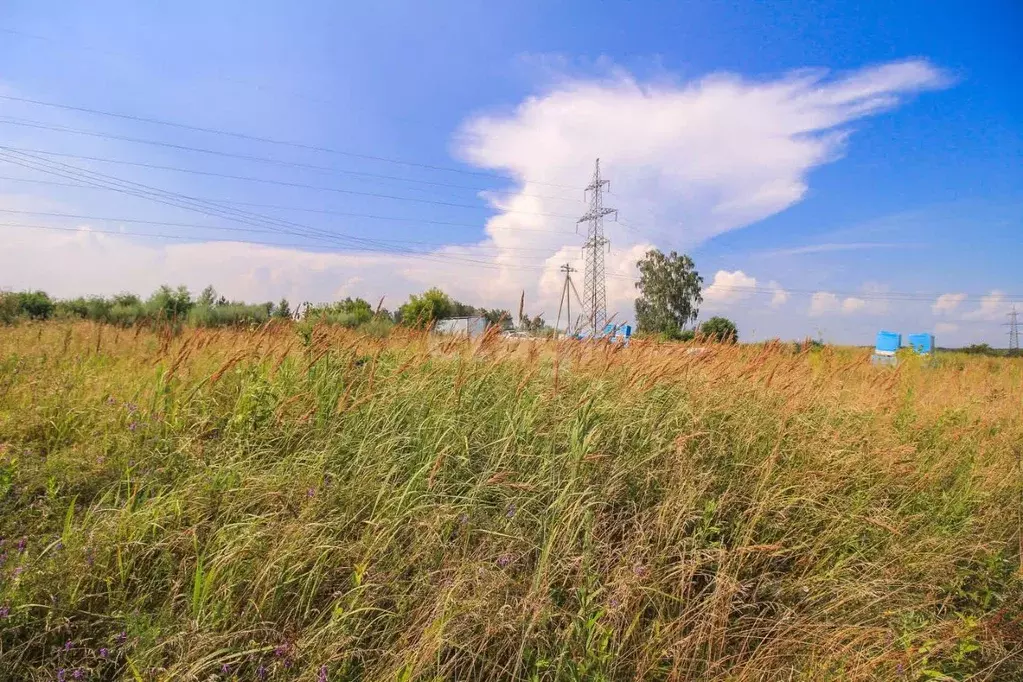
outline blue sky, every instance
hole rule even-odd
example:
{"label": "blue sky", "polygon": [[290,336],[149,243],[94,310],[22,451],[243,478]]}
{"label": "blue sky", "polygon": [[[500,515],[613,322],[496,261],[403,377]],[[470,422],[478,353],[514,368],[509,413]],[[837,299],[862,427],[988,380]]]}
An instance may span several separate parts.
{"label": "blue sky", "polygon": [[[76,230],[0,227],[0,288],[44,288],[60,295],[149,289],[163,280],[199,288],[210,281],[230,297],[256,299],[329,300],[340,295],[387,296],[391,305],[435,282],[463,299],[512,309],[524,289],[534,313],[556,310],[559,263],[580,258],[574,222],[594,156],[603,156],[622,224],[608,227],[612,242],[609,306],[626,319],[631,313],[631,264],[644,247],[681,248],[692,254],[711,289],[705,313],[734,317],[747,338],[820,336],[839,342],[868,343],[878,328],[937,332],[940,343],[1005,342],[1004,315],[1013,300],[1023,301],[1023,169],[1023,94],[1020,89],[1022,11],[1017,3],[802,3],[798,8],[764,3],[345,3],[170,3],[150,8],[127,2],[57,3],[14,1],[0,8],[0,94],[345,151],[340,155],[0,98],[0,146],[81,156],[44,158],[218,204],[219,216],[117,192],[12,180],[76,181],[0,160],[0,208],[34,214],[0,214],[0,221]],[[200,171],[208,175],[110,163],[110,159]],[[244,221],[224,217],[224,204],[248,212]],[[252,228],[256,219],[260,233],[190,227]],[[41,216],[40,212],[92,216],[88,219]],[[175,223],[162,226],[96,218]],[[277,165],[222,154],[274,159]],[[224,244],[230,238],[273,244]],[[92,131],[89,136],[39,126]]]}

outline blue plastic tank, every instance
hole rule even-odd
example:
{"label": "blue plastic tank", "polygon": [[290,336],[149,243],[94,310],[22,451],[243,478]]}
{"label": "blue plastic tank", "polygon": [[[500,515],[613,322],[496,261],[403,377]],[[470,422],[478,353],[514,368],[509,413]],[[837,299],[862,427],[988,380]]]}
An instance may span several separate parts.
{"label": "blue plastic tank", "polygon": [[902,338],[900,333],[887,331],[882,330],[878,332],[876,340],[875,353],[882,354],[895,354],[901,346]]}
{"label": "blue plastic tank", "polygon": [[920,334],[911,334],[908,338],[909,344],[918,354],[927,355],[934,351],[934,336],[931,334],[922,333]]}

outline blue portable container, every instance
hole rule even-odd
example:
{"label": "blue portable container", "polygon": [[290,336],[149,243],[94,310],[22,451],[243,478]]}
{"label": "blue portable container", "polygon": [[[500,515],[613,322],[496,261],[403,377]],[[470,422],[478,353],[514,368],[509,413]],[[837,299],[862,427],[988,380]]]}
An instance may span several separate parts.
{"label": "blue portable container", "polygon": [[923,355],[927,355],[933,352],[934,348],[934,336],[930,334],[923,333],[919,334],[912,334],[908,337],[909,345],[913,348],[916,353]]}
{"label": "blue portable container", "polygon": [[881,355],[894,355],[901,346],[902,337],[900,333],[885,331],[883,330],[878,332],[876,340],[875,353]]}

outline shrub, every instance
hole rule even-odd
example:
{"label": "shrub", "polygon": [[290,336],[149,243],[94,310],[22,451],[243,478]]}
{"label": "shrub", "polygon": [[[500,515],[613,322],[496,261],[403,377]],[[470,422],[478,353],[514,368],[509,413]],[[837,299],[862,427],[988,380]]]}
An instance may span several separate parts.
{"label": "shrub", "polygon": [[451,316],[453,308],[453,303],[449,296],[437,288],[432,288],[420,295],[411,295],[407,303],[401,306],[398,311],[399,321],[406,326],[417,327],[426,327],[436,320]]}
{"label": "shrub", "polygon": [[704,322],[699,328],[700,334],[708,340],[729,343],[734,343],[738,341],[738,332],[735,323],[728,319],[720,316],[715,316]]}

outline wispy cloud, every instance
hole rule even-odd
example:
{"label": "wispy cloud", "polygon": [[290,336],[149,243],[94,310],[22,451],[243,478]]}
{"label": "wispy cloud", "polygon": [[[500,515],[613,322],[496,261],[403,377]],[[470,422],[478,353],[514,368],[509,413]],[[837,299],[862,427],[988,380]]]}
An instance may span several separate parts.
{"label": "wispy cloud", "polygon": [[953,312],[968,296],[964,293],[946,293],[939,296],[936,301],[931,307],[932,311],[935,315],[947,314]]}
{"label": "wispy cloud", "polygon": [[923,248],[925,244],[909,243],[875,242],[851,242],[847,243],[825,243],[808,245],[799,247],[776,249],[758,252],[752,255],[768,257],[788,256],[832,252],[878,249],[906,249]]}
{"label": "wispy cloud", "polygon": [[964,314],[963,318],[967,320],[989,321],[1004,320],[1011,308],[1011,304],[1005,292],[998,290],[992,290],[989,294],[982,297],[977,308]]}
{"label": "wispy cloud", "polygon": [[839,313],[843,315],[868,314],[880,314],[887,311],[889,302],[883,295],[889,290],[886,286],[875,283],[866,283],[862,288],[863,296],[849,296],[842,298],[831,292],[822,291],[814,293],[811,298],[808,314],[813,317]]}

